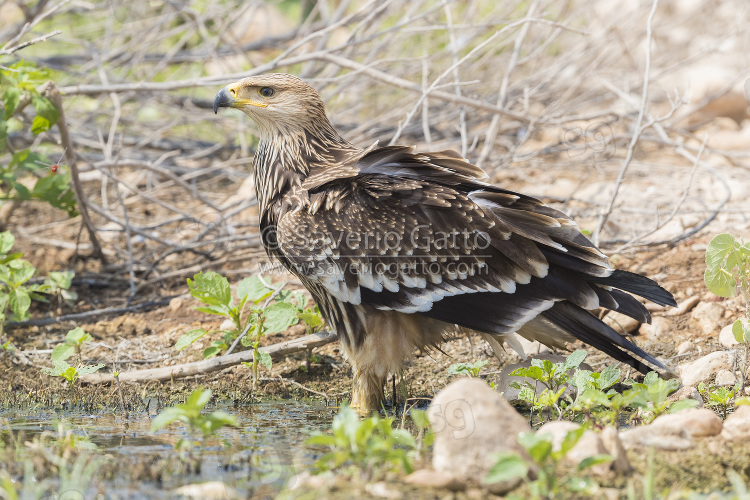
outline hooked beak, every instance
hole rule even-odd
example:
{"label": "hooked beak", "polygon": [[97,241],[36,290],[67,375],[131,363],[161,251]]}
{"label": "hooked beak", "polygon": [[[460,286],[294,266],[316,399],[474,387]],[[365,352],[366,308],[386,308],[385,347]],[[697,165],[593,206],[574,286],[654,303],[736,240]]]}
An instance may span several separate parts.
{"label": "hooked beak", "polygon": [[238,99],[233,96],[237,96],[237,84],[235,83],[227,86],[220,90],[215,97],[213,107],[215,114],[217,113],[219,107],[224,107],[241,108],[250,105],[264,108],[268,106],[267,104],[254,101],[250,99]]}
{"label": "hooked beak", "polygon": [[218,112],[218,107],[233,107],[235,100],[232,96],[231,98],[226,86],[216,94],[213,104],[213,109],[216,115]]}

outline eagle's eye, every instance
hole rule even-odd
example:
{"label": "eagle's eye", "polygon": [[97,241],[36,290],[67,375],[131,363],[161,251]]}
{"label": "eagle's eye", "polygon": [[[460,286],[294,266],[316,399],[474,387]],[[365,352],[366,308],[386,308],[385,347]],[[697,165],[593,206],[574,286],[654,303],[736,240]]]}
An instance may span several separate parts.
{"label": "eagle's eye", "polygon": [[275,92],[273,88],[269,87],[261,87],[258,92],[261,96],[265,97],[269,97],[273,96]]}

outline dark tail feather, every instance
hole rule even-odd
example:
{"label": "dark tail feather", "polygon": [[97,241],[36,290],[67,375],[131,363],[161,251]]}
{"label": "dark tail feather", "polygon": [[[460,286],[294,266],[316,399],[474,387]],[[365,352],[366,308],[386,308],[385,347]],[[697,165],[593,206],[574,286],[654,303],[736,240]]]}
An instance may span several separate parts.
{"label": "dark tail feather", "polygon": [[578,339],[645,374],[654,369],[632,356],[631,353],[672,375],[672,371],[640,348],[620,335],[613,329],[591,314],[575,305],[566,301],[558,302],[550,309],[541,314],[546,318]]}
{"label": "dark tail feather", "polygon": [[615,270],[609,277],[593,277],[588,281],[616,288],[629,292],[642,297],[662,306],[676,306],[677,304],[672,294],[660,286],[653,280],[637,274],[621,270]]}

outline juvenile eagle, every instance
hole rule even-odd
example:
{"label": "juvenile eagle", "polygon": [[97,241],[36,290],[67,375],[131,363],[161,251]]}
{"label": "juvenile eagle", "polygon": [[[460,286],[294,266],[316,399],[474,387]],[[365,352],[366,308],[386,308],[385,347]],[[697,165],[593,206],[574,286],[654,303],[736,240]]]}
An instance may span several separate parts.
{"label": "juvenile eagle", "polygon": [[383,386],[388,374],[397,373],[416,348],[436,347],[459,328],[480,332],[497,349],[506,335],[516,332],[527,339],[558,347],[578,339],[645,373],[650,368],[634,356],[664,370],[665,366],[588,312],[600,307],[618,311],[642,322],[650,322],[649,311],[626,291],[663,305],[675,305],[673,296],[650,279],[611,267],[607,257],[582,234],[574,220],[536,199],[482,182],[485,173],[453,151],[418,153],[412,147],[398,146],[359,148],[346,141],[332,127],[319,94],[299,78],[285,74],[267,74],[243,79],[224,88],[214,98],[214,112],[220,107],[237,107],[257,123],[260,139],[255,157],[254,174],[260,213],[260,227],[266,252],[299,278],[312,295],[329,325],[338,333],[342,350],[354,368],[353,405],[364,409],[377,408],[383,399]]}

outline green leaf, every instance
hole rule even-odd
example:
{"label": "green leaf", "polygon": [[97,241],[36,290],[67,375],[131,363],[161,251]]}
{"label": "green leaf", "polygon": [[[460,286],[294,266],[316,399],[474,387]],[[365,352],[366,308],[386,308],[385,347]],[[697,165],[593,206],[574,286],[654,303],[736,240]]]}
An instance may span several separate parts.
{"label": "green leaf", "polygon": [[735,240],[733,236],[726,233],[715,236],[710,242],[706,250],[706,256],[705,258],[708,269],[715,270],[719,268],[727,256],[734,250],[735,244]]}
{"label": "green leaf", "polygon": [[67,271],[55,272],[49,272],[49,283],[60,289],[67,290],[71,286],[73,278],[75,274],[73,270],[65,270]]}
{"label": "green leaf", "polygon": [[258,276],[244,278],[238,285],[237,290],[237,296],[240,298],[246,298],[256,304],[261,301],[266,299],[272,295],[274,291],[273,289],[266,287]]}
{"label": "green leaf", "polygon": [[230,286],[228,280],[224,277],[213,271],[205,273],[199,273],[194,276],[194,280],[186,279],[192,296],[204,303],[211,306],[224,306],[231,307],[231,303],[232,299]]}
{"label": "green leaf", "polygon": [[719,267],[715,268],[707,268],[704,274],[704,280],[709,290],[714,294],[721,297],[734,297],[736,286],[736,281],[732,274],[726,270]]}
{"label": "green leaf", "polygon": [[560,447],[559,454],[561,457],[566,455],[578,442],[582,436],[586,428],[580,427],[578,428],[567,432],[562,441]]}
{"label": "green leaf", "polygon": [[299,321],[297,308],[292,304],[285,302],[277,302],[267,307],[263,312],[264,318],[264,334],[270,334],[282,332]]}
{"label": "green leaf", "polygon": [[747,333],[742,321],[738,319],[732,324],[732,332],[735,339],[738,343],[744,343],[748,341]]}
{"label": "green leaf", "polygon": [[51,359],[53,363],[60,361],[64,361],[73,355],[75,351],[75,347],[67,343],[57,344],[53,350],[51,355]]}
{"label": "green leaf", "polygon": [[520,434],[518,438],[519,443],[526,449],[532,459],[537,463],[543,463],[549,456],[552,451],[552,444],[549,435],[545,434],[537,436],[532,432],[526,432]]}
{"label": "green leaf", "polygon": [[17,87],[9,86],[5,91],[3,95],[4,104],[5,108],[5,120],[9,119],[14,113],[19,103],[20,99],[20,91]]}
{"label": "green leaf", "polygon": [[226,426],[232,426],[237,427],[238,423],[235,417],[223,411],[218,410],[200,419],[198,427],[204,436],[209,436],[219,429]]}
{"label": "green leaf", "polygon": [[78,327],[66,333],[66,341],[67,343],[75,346],[79,346],[88,341],[92,341],[93,337],[88,333],[84,331],[82,327]]}
{"label": "green leaf", "polygon": [[619,381],[621,377],[621,373],[619,369],[613,365],[608,365],[602,372],[596,383],[599,389],[605,390],[615,384]]}
{"label": "green leaf", "polygon": [[321,317],[318,313],[312,312],[303,312],[299,314],[299,318],[309,327],[313,330],[323,325],[323,321]]}
{"label": "green leaf", "polygon": [[687,409],[696,408],[699,404],[697,400],[686,398],[673,403],[669,406],[668,413],[676,413],[683,410]]}
{"label": "green leaf", "polygon": [[562,372],[566,372],[572,369],[578,368],[579,365],[583,362],[587,355],[587,352],[584,350],[577,350],[566,357],[565,361],[562,366]]}
{"label": "green leaf", "polygon": [[23,321],[28,317],[27,312],[31,304],[31,299],[27,291],[20,289],[15,289],[10,292],[9,297],[9,304],[10,308],[16,317],[18,321]]}
{"label": "green leaf", "polygon": [[187,422],[187,417],[185,412],[182,408],[175,407],[165,409],[153,419],[150,431],[152,433],[176,421],[180,421]]}
{"label": "green leaf", "polygon": [[85,365],[78,368],[77,369],[77,376],[81,376],[96,372],[97,371],[105,366],[104,364],[99,364],[95,365]]}
{"label": "green leaf", "polygon": [[200,411],[207,404],[210,399],[212,395],[212,391],[209,389],[200,389],[200,388],[193,391],[188,397],[185,402],[183,406],[188,409]]}
{"label": "green leaf", "polygon": [[15,242],[15,237],[8,231],[0,233],[0,255],[4,255],[9,253]]}
{"label": "green leaf", "polygon": [[585,458],[578,464],[577,469],[579,470],[583,470],[600,464],[612,462],[615,458],[613,456],[606,454],[600,454]]}
{"label": "green leaf", "polygon": [[508,451],[507,452],[499,453],[492,457],[495,462],[482,482],[485,484],[491,484],[511,480],[517,478],[524,478],[528,473],[528,467],[524,460],[516,453]]}
{"label": "green leaf", "polygon": [[189,331],[181,337],[178,340],[174,346],[176,350],[181,350],[191,345],[199,339],[206,335],[208,332],[202,329],[198,328]]}
{"label": "green leaf", "polygon": [[32,103],[37,113],[32,122],[31,132],[35,135],[47,130],[57,122],[60,116],[60,112],[52,102],[46,97],[39,95],[32,95]]}
{"label": "green leaf", "polygon": [[74,217],[78,215],[75,195],[70,186],[70,179],[68,175],[58,173],[39,178],[30,194],[31,197],[45,201],[53,207],[66,211],[70,217]]}
{"label": "green leaf", "polygon": [[221,352],[221,348],[217,346],[210,346],[204,350],[202,355],[204,359],[208,359],[217,355]]}
{"label": "green leaf", "polygon": [[270,370],[272,367],[272,359],[270,354],[264,351],[263,351],[258,350],[258,361],[261,365]]}
{"label": "green leaf", "polygon": [[426,410],[411,409],[410,414],[411,418],[416,426],[420,429],[425,429],[429,428],[430,424],[428,416]]}

